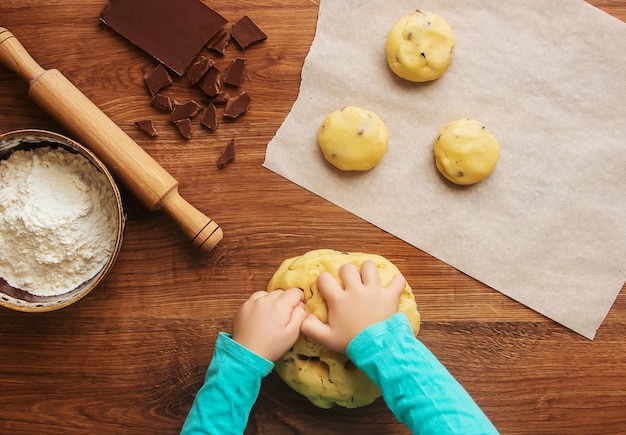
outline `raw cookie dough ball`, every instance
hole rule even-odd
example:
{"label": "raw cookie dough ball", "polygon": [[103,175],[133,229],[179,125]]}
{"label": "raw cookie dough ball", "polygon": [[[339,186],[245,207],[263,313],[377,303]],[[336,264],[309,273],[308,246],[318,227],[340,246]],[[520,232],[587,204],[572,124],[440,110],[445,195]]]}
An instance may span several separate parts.
{"label": "raw cookie dough ball", "polygon": [[461,119],[452,122],[443,127],[439,132],[437,139],[434,144],[434,153],[437,168],[443,176],[453,183],[464,185],[474,184],[486,178],[494,169],[499,159],[500,149],[498,141],[488,129],[480,122],[470,119]]}
{"label": "raw cookie dough ball", "polygon": [[[336,404],[348,408],[354,408],[370,404],[382,394],[379,388],[343,354],[335,352],[307,338],[302,333],[294,346],[275,365],[276,372],[290,387],[307,398],[318,407],[329,408]],[[339,280],[338,270],[343,264],[352,263],[359,267],[366,260],[373,260],[378,266],[382,286],[386,287],[399,271],[394,265],[383,257],[378,255],[361,253],[343,253],[327,249],[309,251],[302,256],[284,260],[268,284],[267,291],[297,287],[303,289],[305,297],[305,308],[307,312],[316,314],[323,322],[327,322],[328,314],[327,306],[317,287],[317,278],[323,271],[328,271]],[[419,329],[420,317],[411,288],[407,283],[400,299],[398,311],[406,314],[416,335]]]}
{"label": "raw cookie dough ball", "polygon": [[379,163],[386,151],[388,140],[388,130],[385,124],[374,112],[352,106],[348,106],[340,110],[336,110],[328,115],[321,125],[318,134],[318,142],[326,160],[339,169],[349,171],[364,171],[372,168]]}
{"label": "raw cookie dough ball", "polygon": [[454,35],[448,23],[440,16],[430,12],[418,10],[401,18],[394,25],[388,35],[386,46],[386,56],[388,64],[394,73],[400,77],[413,82],[423,82],[437,79],[446,71],[453,58],[455,43]]}

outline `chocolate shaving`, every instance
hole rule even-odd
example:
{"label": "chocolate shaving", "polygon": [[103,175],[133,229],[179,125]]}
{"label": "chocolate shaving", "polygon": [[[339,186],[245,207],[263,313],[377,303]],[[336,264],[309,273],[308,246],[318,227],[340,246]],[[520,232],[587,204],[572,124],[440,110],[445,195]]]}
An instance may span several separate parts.
{"label": "chocolate shaving", "polygon": [[230,42],[231,36],[230,32],[226,31],[227,30],[223,30],[209,41],[206,46],[209,50],[213,51],[223,56],[226,48]]}
{"label": "chocolate shaving", "polygon": [[173,81],[166,68],[162,64],[158,64],[153,70],[149,72],[144,75],[144,79],[150,92],[152,96],[156,95],[158,92],[166,87],[171,85]]}
{"label": "chocolate shaving", "polygon": [[174,122],[180,133],[185,139],[189,139],[192,137],[193,131],[191,122],[190,118],[184,118],[174,121]]}
{"label": "chocolate shaving", "polygon": [[220,70],[215,66],[211,66],[202,79],[199,81],[198,85],[202,91],[211,97],[215,97],[219,92],[221,88],[220,77]]}
{"label": "chocolate shaving", "polygon": [[170,115],[170,121],[174,122],[180,120],[184,118],[191,118],[197,114],[201,109],[203,107],[194,101],[192,100],[182,104],[176,103]]}
{"label": "chocolate shaving", "polygon": [[244,16],[231,27],[231,35],[242,49],[246,49],[251,45],[267,39],[267,35],[262,31],[259,28],[248,16]]}
{"label": "chocolate shaving", "polygon": [[173,107],[173,104],[171,99],[167,96],[158,93],[153,96],[153,97],[151,101],[152,105],[162,110],[172,111]]}
{"label": "chocolate shaving", "polygon": [[228,118],[234,119],[245,113],[248,109],[251,101],[250,96],[245,92],[243,92],[234,98],[229,100],[226,105],[223,115]]}
{"label": "chocolate shaving", "polygon": [[136,121],[135,123],[136,127],[148,134],[150,137],[154,137],[158,136],[158,133],[154,125],[152,120],[146,119],[148,120],[144,120]]}
{"label": "chocolate shaving", "polygon": [[226,71],[224,79],[224,83],[237,87],[241,86],[243,82],[243,74],[245,63],[245,59],[237,57],[233,60]]}
{"label": "chocolate shaving", "polygon": [[211,102],[207,107],[202,119],[201,124],[205,126],[211,130],[215,130],[218,126],[216,106]]}
{"label": "chocolate shaving", "polygon": [[234,160],[235,156],[235,140],[231,139],[223,151],[218,161],[217,165],[218,169],[223,169],[226,165]]}
{"label": "chocolate shaving", "polygon": [[200,56],[197,60],[192,63],[187,71],[186,75],[189,80],[192,84],[197,84],[200,80],[214,63],[212,59],[207,58],[204,56]]}

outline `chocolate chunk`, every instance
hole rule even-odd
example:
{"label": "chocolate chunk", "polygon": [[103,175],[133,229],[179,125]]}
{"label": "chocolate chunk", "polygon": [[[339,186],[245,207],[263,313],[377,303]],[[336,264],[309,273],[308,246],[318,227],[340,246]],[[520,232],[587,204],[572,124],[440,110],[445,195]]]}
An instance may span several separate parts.
{"label": "chocolate chunk", "polygon": [[206,45],[207,49],[215,52],[223,56],[226,48],[230,41],[231,37],[230,31],[223,30],[210,40]]}
{"label": "chocolate chunk", "polygon": [[146,119],[148,120],[144,120],[136,121],[135,124],[138,128],[146,133],[151,137],[154,137],[158,136],[158,133],[152,121],[153,120]]}
{"label": "chocolate chunk", "polygon": [[199,0],[109,0],[101,12],[99,20],[181,76],[192,62],[205,44],[228,22],[225,18]]}
{"label": "chocolate chunk", "polygon": [[214,98],[219,92],[221,87],[220,78],[220,70],[216,66],[212,66],[203,77],[198,84],[201,90],[209,96]]}
{"label": "chocolate chunk", "polygon": [[180,120],[184,118],[191,118],[197,114],[201,110],[202,106],[192,100],[185,103],[176,103],[170,115],[170,121],[174,122]]}
{"label": "chocolate chunk", "polygon": [[214,65],[213,60],[205,57],[201,55],[197,60],[192,63],[186,73],[187,77],[192,84],[197,84],[202,77],[203,77],[210,67]]}
{"label": "chocolate chunk", "polygon": [[226,165],[234,160],[235,156],[235,140],[231,139],[223,151],[218,161],[217,165],[218,169],[223,169]]}
{"label": "chocolate chunk", "polygon": [[246,92],[242,92],[241,94],[236,97],[229,100],[226,105],[223,115],[228,118],[234,119],[238,117],[247,111],[250,104],[251,100],[249,96]]}
{"label": "chocolate chunk", "polygon": [[229,101],[230,97],[230,93],[224,91],[220,91],[217,95],[208,99],[207,101],[216,105],[224,105]]}
{"label": "chocolate chunk", "polygon": [[162,110],[172,111],[173,107],[173,104],[171,99],[167,96],[158,93],[153,96],[153,97],[151,101],[152,104],[156,107]]}
{"label": "chocolate chunk", "polygon": [[166,87],[171,85],[173,81],[166,68],[162,64],[158,64],[153,70],[149,72],[144,75],[144,79],[149,90],[152,96],[156,95],[158,92]]}
{"label": "chocolate chunk", "polygon": [[253,44],[267,39],[267,35],[262,31],[258,27],[248,16],[244,16],[231,27],[231,35],[242,49],[246,49]]}
{"label": "chocolate chunk", "polygon": [[224,79],[224,83],[237,87],[241,86],[243,82],[243,74],[245,63],[245,59],[237,57],[233,60],[226,71]]}
{"label": "chocolate chunk", "polygon": [[174,121],[174,123],[177,127],[180,133],[185,139],[189,139],[192,137],[193,131],[191,122],[190,118],[185,118]]}
{"label": "chocolate chunk", "polygon": [[201,124],[205,126],[211,130],[215,130],[218,126],[217,119],[217,113],[215,105],[211,102],[207,107],[202,119]]}

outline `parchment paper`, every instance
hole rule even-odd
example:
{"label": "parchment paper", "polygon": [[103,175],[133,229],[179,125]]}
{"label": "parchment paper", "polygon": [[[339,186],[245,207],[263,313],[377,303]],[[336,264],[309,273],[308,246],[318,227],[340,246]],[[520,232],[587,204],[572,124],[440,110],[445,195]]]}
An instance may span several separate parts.
{"label": "parchment paper", "polygon": [[[592,339],[626,281],[626,24],[580,0],[422,0],[321,0],[317,32],[303,68],[300,93],[288,117],[268,146],[264,166],[586,337]],[[418,8],[438,13],[448,21],[456,36],[456,54],[450,67],[442,79],[426,84],[411,84],[395,77],[387,67],[384,50],[387,32],[399,17]],[[316,141],[318,128],[327,114],[349,104],[375,111],[389,126],[390,139],[387,153],[379,165],[367,173],[347,173],[336,170],[325,162]],[[467,116],[484,123],[501,142],[501,158],[492,176],[474,186],[459,187],[447,182],[437,173],[431,147],[439,129],[448,122]],[[410,283],[419,292],[419,282]]]}

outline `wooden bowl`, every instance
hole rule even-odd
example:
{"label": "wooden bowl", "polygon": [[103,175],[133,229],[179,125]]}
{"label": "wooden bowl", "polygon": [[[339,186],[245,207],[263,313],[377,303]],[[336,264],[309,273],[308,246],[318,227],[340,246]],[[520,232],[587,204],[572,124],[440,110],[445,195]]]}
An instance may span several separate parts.
{"label": "wooden bowl", "polygon": [[62,135],[53,132],[31,129],[8,132],[0,135],[0,160],[7,159],[12,152],[23,149],[32,149],[44,146],[61,147],[70,152],[82,155],[100,172],[105,175],[116,202],[116,216],[117,221],[114,247],[108,259],[102,268],[93,276],[72,290],[58,295],[44,296],[36,295],[10,285],[0,276],[0,306],[23,312],[45,312],[59,309],[74,303],[87,295],[102,281],[112,268],[117,258],[121,248],[125,224],[125,220],[119,188],[105,165],[89,150],[80,144]]}

